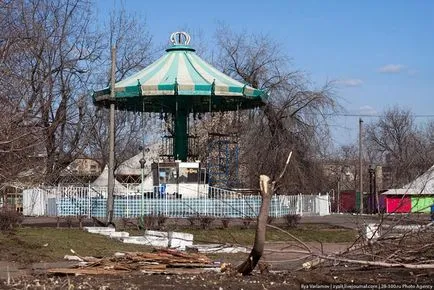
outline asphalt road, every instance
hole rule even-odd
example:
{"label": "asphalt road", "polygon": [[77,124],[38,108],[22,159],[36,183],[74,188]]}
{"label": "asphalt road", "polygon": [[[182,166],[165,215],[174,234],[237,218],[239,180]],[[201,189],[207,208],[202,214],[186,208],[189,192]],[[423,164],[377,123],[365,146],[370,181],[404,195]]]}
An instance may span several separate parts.
{"label": "asphalt road", "polygon": [[[398,224],[427,224],[430,220],[430,216],[427,214],[400,214],[379,216],[375,215],[339,214],[332,214],[325,216],[302,216],[300,222],[301,223],[318,224],[328,224],[340,227],[354,229],[358,229],[362,228],[364,224],[375,223]],[[24,226],[48,226],[50,227],[57,226],[57,217],[25,217],[22,224]],[[190,223],[185,219],[169,219],[168,224],[188,225]],[[84,226],[90,226],[95,224],[92,219],[86,219],[82,222]],[[67,225],[64,218],[60,218],[60,226],[64,227]],[[73,227],[79,226],[77,219],[72,219]],[[231,221],[231,225],[238,224],[242,224],[242,220]],[[285,221],[282,218],[277,220],[273,223],[282,223]],[[133,217],[132,221],[136,221]]]}

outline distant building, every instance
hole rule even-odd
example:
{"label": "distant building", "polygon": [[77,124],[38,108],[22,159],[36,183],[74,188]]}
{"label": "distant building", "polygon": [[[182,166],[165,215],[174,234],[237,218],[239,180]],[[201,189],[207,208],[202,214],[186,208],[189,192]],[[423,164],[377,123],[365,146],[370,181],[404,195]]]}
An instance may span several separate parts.
{"label": "distant building", "polygon": [[355,182],[356,170],[355,166],[351,165],[344,165],[338,162],[334,164],[330,163],[324,165],[324,174],[329,178],[332,183],[339,182],[340,190],[355,190]]}
{"label": "distant building", "polygon": [[59,183],[64,184],[74,184],[78,185],[81,184],[86,184],[93,181],[101,174],[102,170],[100,163],[96,160],[91,158],[83,157],[79,157],[69,164],[60,174],[59,179]]}
{"label": "distant building", "polygon": [[70,172],[77,175],[98,175],[101,173],[102,169],[100,163],[94,159],[83,157],[82,157],[75,159],[67,168],[68,172]]}

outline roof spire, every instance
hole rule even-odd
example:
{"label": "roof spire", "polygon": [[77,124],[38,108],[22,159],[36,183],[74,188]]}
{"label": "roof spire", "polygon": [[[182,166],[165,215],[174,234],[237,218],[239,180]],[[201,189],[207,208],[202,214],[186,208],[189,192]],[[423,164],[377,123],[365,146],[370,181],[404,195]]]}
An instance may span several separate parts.
{"label": "roof spire", "polygon": [[186,32],[175,32],[171,34],[170,39],[173,45],[189,45],[191,39],[190,35]]}

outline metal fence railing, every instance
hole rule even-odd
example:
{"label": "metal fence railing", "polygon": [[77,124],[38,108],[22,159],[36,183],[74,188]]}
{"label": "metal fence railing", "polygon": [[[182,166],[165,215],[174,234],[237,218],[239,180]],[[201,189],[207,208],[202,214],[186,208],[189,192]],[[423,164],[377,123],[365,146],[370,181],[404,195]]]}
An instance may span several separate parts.
{"label": "metal fence railing", "polygon": [[[132,218],[144,215],[163,215],[169,217],[184,218],[197,215],[203,216],[224,217],[233,218],[254,217],[258,215],[261,202],[261,197],[257,195],[242,195],[233,191],[209,187],[208,194],[202,194],[196,198],[180,198],[174,195],[162,195],[151,192],[140,194],[136,191],[127,189],[115,192],[114,199],[114,217]],[[106,189],[90,187],[69,187],[35,188],[23,191],[23,214],[30,216],[72,216],[105,217],[106,213],[107,198]],[[329,195],[299,195],[281,196],[272,196],[270,207],[270,216],[279,217],[289,214],[310,215],[329,215]]]}

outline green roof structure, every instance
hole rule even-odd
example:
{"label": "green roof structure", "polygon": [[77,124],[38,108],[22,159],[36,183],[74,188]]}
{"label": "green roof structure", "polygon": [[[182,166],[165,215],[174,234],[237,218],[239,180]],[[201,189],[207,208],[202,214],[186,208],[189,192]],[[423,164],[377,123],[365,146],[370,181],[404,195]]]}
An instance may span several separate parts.
{"label": "green roof structure", "polygon": [[94,105],[109,108],[111,103],[115,103],[116,109],[139,112],[148,112],[169,113],[173,115],[174,123],[174,158],[186,162],[188,149],[187,122],[189,113],[222,112],[256,108],[265,104],[264,102],[267,98],[267,94],[263,91],[237,81],[218,70],[198,56],[193,48],[189,46],[190,36],[184,32],[176,32],[171,35],[172,46],[166,49],[167,53],[149,66],[127,78],[116,83],[114,99],[110,97],[111,87],[93,92]]}

